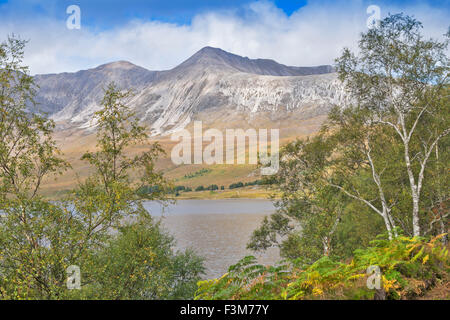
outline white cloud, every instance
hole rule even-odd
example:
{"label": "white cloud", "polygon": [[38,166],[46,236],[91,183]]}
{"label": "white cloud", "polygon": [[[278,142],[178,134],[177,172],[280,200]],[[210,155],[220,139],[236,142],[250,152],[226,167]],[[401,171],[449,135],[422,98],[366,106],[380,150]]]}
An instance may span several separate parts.
{"label": "white cloud", "polygon": [[[209,45],[252,58],[270,58],[284,64],[303,66],[326,64],[331,64],[344,46],[355,47],[360,32],[366,30],[366,21],[368,17],[366,13],[367,4],[357,0],[350,5],[346,2],[329,2],[317,1],[306,6],[289,16],[269,2],[256,2],[239,11],[232,10],[203,13],[194,17],[191,25],[178,25],[154,21],[133,21],[118,29],[96,32],[82,26],[82,30],[66,30],[65,21],[52,21],[44,19],[36,19],[33,23],[16,21],[0,22],[0,34],[6,35],[13,32],[31,40],[27,48],[26,63],[31,66],[32,73],[45,73],[70,72],[97,66],[101,64],[117,60],[126,60],[152,70],[170,69],[178,64],[203,47]],[[395,8],[389,5],[380,5],[382,17],[389,12],[394,13],[403,12],[414,16],[423,22],[426,34],[437,37],[445,33],[448,27],[448,11],[421,4]]]}

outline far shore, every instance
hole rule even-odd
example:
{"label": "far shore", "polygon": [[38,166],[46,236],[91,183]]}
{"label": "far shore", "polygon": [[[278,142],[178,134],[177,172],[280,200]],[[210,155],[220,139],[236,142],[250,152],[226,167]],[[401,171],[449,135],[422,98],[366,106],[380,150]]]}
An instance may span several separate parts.
{"label": "far shore", "polygon": [[225,199],[276,199],[280,198],[280,191],[275,189],[261,189],[257,188],[245,187],[246,188],[231,189],[211,191],[202,191],[182,192],[177,196],[174,197],[174,199],[187,200],[194,199],[198,200]]}
{"label": "far shore", "polygon": [[[208,190],[200,191],[180,192],[177,196],[174,194],[169,198],[176,200],[208,200],[231,199],[259,199],[263,200],[278,199],[281,197],[281,191],[273,188],[245,187],[241,188],[209,191]],[[46,192],[42,195],[52,200],[60,200],[71,191],[65,190],[61,190],[56,192]]]}

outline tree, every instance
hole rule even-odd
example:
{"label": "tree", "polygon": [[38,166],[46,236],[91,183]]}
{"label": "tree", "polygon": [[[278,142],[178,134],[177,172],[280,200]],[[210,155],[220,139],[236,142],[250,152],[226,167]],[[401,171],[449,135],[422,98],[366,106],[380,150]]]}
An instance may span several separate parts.
{"label": "tree", "polygon": [[399,235],[399,230],[412,235],[419,235],[443,233],[447,231],[448,203],[448,145],[449,141],[448,60],[445,54],[448,42],[441,43],[431,40],[424,41],[419,33],[420,23],[413,19],[402,15],[393,15],[383,20],[377,29],[373,29],[362,35],[360,43],[360,53],[357,57],[347,49],[337,61],[337,70],[350,96],[349,103],[332,108],[319,134],[312,138],[288,144],[281,153],[279,172],[273,178],[282,191],[282,199],[277,202],[278,212],[264,221],[260,228],[254,232],[249,247],[255,250],[263,250],[274,245],[279,246],[283,255],[293,258],[301,256],[313,261],[323,255],[350,253],[349,249],[357,244],[353,239],[364,239],[360,244],[367,244],[371,239],[363,234],[374,236],[383,230],[379,228],[380,217],[390,240]]}
{"label": "tree", "polygon": [[402,191],[402,176],[398,171],[402,171],[397,164],[401,159],[398,152],[399,148],[397,143],[388,132],[382,128],[368,125],[364,121],[366,113],[356,108],[349,107],[342,109],[337,107],[332,109],[328,116],[329,119],[323,130],[327,131],[333,147],[333,159],[329,160],[328,181],[329,185],[338,189],[347,196],[364,204],[383,219],[387,231],[390,239],[397,235],[397,224],[392,212],[394,206],[398,204],[398,198]]}
{"label": "tree", "polygon": [[[80,295],[85,297],[123,299],[159,299],[192,296],[194,291],[188,292],[186,288],[195,289],[193,283],[199,280],[199,276],[203,271],[202,260],[191,253],[173,253],[173,239],[162,231],[145,208],[143,200],[167,200],[167,195],[173,188],[155,168],[155,161],[163,151],[158,144],[151,145],[149,150],[133,157],[127,156],[127,148],[134,144],[147,142],[146,127],[140,126],[137,119],[125,103],[132,93],[120,91],[114,84],[110,84],[105,92],[101,110],[96,113],[94,118],[97,124],[98,150],[94,152],[86,152],[82,158],[90,163],[94,169],[93,174],[80,184],[71,199],[74,209],[83,222],[84,228],[84,236],[83,241],[74,252],[74,257],[80,261],[82,273],[86,286]],[[159,186],[148,193],[140,192],[147,186]],[[119,232],[115,237],[113,231]]]}
{"label": "tree", "polygon": [[359,44],[360,52],[357,56],[346,49],[337,61],[337,69],[341,80],[345,82],[347,89],[358,109],[366,112],[365,123],[369,126],[387,126],[402,144],[404,168],[408,178],[412,204],[411,216],[414,236],[422,235],[421,212],[422,191],[427,177],[427,171],[435,150],[450,132],[448,113],[449,109],[448,98],[448,83],[449,61],[446,53],[450,32],[446,36],[446,41],[425,40],[420,32],[421,23],[410,17],[399,14],[389,16],[380,22],[379,27],[371,29],[361,37]]}
{"label": "tree", "polygon": [[[377,220],[367,212],[359,208],[355,210],[356,205],[352,199],[347,197],[331,185],[330,181],[338,179],[338,174],[329,174],[337,159],[334,153],[336,147],[335,136],[326,137],[323,132],[314,137],[304,140],[300,140],[287,144],[280,152],[280,168],[277,174],[272,177],[272,183],[276,184],[282,192],[281,199],[276,201],[277,212],[264,220],[259,229],[255,230],[247,247],[257,251],[277,245],[281,250],[281,255],[290,258],[297,258],[301,257],[307,262],[312,262],[323,256],[344,256],[360,246],[368,243],[372,238],[363,236],[364,234],[374,236],[380,232],[379,224]],[[369,215],[371,221],[359,224],[357,228],[351,228],[358,214],[363,222]],[[352,230],[346,234],[342,230]]]}
{"label": "tree", "polygon": [[49,297],[53,295],[54,289],[64,282],[65,276],[60,276],[65,273],[63,257],[69,250],[74,239],[73,234],[65,232],[69,229],[73,231],[79,230],[79,223],[69,219],[63,208],[44,200],[38,193],[43,179],[63,172],[69,165],[60,158],[60,153],[51,135],[55,124],[38,113],[34,99],[36,88],[27,68],[22,64],[26,42],[13,36],[6,41],[0,44],[0,250],[0,297],[6,298],[29,297]]}
{"label": "tree", "polygon": [[159,224],[149,220],[141,219],[137,222],[118,228],[118,235],[108,240],[103,249],[98,251],[89,259],[91,264],[87,278],[83,280],[85,284],[82,291],[73,291],[70,297],[77,298],[122,300],[127,299],[134,299],[138,300],[147,299],[191,299],[196,289],[196,285],[199,280],[199,274],[204,273],[203,260],[189,250],[182,252],[174,252],[174,239],[160,228]]}
{"label": "tree", "polygon": [[[133,157],[127,157],[126,148],[138,143],[144,143],[148,137],[146,133],[145,127],[139,125],[138,121],[125,103],[126,99],[130,97],[131,92],[121,92],[114,84],[110,84],[106,90],[102,103],[102,109],[95,113],[94,119],[97,124],[97,152],[87,152],[81,157],[93,167],[94,171],[84,182],[80,182],[71,199],[78,213],[84,215],[84,219],[87,224],[86,229],[86,234],[102,231],[106,232],[108,228],[116,226],[125,217],[136,214],[145,214],[147,210],[143,209],[143,199],[150,200],[166,200],[166,195],[172,188],[161,174],[154,170],[155,162],[162,150],[158,144],[150,145],[149,150]],[[139,192],[147,186],[158,186],[149,193]],[[140,172],[138,176],[132,177],[133,172]]]}
{"label": "tree", "polygon": [[0,195],[3,205],[13,201],[19,201],[36,198],[43,179],[45,176],[61,173],[68,165],[59,157],[59,151],[51,136],[54,126],[52,121],[39,114],[34,99],[36,87],[32,78],[29,74],[28,68],[22,65],[24,49],[26,42],[14,37],[9,37],[7,41],[0,44],[0,183]]}

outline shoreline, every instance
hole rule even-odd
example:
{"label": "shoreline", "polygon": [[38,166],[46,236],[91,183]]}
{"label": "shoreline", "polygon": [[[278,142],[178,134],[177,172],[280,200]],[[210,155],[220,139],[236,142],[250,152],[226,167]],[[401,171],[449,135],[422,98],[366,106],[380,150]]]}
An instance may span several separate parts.
{"label": "shoreline", "polygon": [[281,194],[279,190],[271,189],[245,189],[243,188],[239,190],[227,190],[205,191],[200,191],[182,192],[177,196],[171,197],[176,200],[216,200],[233,199],[264,200],[279,199]]}

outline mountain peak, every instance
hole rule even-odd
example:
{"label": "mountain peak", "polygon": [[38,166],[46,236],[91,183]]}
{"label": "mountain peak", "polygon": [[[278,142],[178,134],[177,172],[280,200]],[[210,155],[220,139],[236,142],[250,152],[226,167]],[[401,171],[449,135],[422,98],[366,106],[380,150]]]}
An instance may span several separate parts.
{"label": "mountain peak", "polygon": [[205,46],[196,53],[199,54],[215,54],[221,52],[227,52],[219,48],[209,46]]}
{"label": "mountain peak", "polygon": [[328,65],[308,67],[299,67],[287,66],[270,59],[251,59],[234,54],[215,47],[207,46],[197,52],[178,67],[175,69],[182,69],[196,67],[196,66],[203,69],[207,68],[211,68],[230,71],[231,72],[240,72],[261,75],[284,76],[298,76],[320,74],[330,73],[334,72],[332,67]]}
{"label": "mountain peak", "polygon": [[114,70],[118,69],[129,70],[138,68],[142,68],[130,62],[122,60],[119,61],[117,61],[101,65],[102,66],[97,67],[97,69],[101,69]]}
{"label": "mountain peak", "polygon": [[194,65],[199,64],[203,66],[221,66],[223,67],[228,65],[227,61],[232,54],[225,51],[221,49],[207,46],[199,50],[192,56],[181,65]]}

